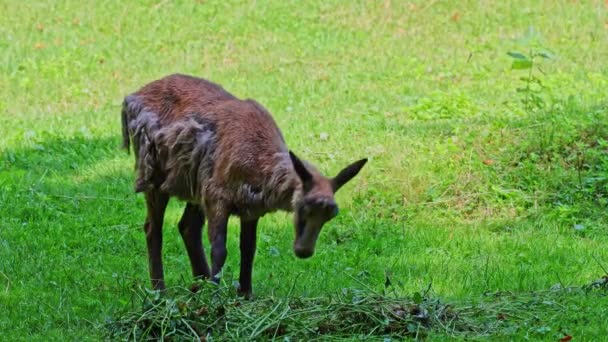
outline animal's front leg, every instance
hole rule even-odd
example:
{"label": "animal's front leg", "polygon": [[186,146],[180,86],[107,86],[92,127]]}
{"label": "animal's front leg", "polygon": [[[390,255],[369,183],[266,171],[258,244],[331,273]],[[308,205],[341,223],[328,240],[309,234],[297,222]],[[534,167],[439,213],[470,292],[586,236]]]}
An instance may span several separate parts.
{"label": "animal's front leg", "polygon": [[239,291],[238,289],[239,294],[247,298],[251,296],[252,292],[252,270],[254,258],[256,250],[256,235],[258,218],[249,221],[241,220],[240,245],[241,259],[239,284],[240,282]]}
{"label": "animal's front leg", "polygon": [[199,205],[188,202],[181,219],[178,225],[180,233],[185,244],[189,257],[191,263],[193,276],[196,278],[202,278],[206,279],[210,278],[210,270],[205,256],[201,238],[202,230],[205,218],[204,214]]}
{"label": "animal's front leg", "polygon": [[211,273],[213,282],[219,283],[219,274],[223,267],[227,256],[226,244],[227,232],[228,214],[215,212],[211,211],[208,219],[209,227],[209,235],[211,246],[211,256],[212,268]]}

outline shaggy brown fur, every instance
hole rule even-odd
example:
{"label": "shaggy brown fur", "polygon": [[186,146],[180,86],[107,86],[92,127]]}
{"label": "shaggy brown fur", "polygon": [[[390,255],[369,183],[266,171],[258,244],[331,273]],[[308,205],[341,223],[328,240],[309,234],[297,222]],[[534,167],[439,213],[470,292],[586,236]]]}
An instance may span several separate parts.
{"label": "shaggy brown fur", "polygon": [[[333,178],[326,178],[310,164],[301,160],[287,148],[283,137],[273,118],[263,106],[251,99],[241,100],[227,92],[217,84],[191,76],[175,74],[150,83],[124,99],[122,111],[123,146],[128,150],[133,143],[136,173],[135,192],[145,192],[148,212],[145,226],[152,284],[155,289],[164,289],[161,252],[162,244],[162,226],[165,208],[171,196],[188,202],[179,226],[191,263],[194,276],[204,278],[214,277],[215,282],[228,254],[225,247],[228,216],[233,215],[241,218],[241,260],[240,291],[248,296],[251,292],[251,271],[255,250],[256,230],[258,219],[268,213],[279,210],[294,212],[295,238],[294,251],[297,256],[305,258],[314,254],[314,246],[322,226],[337,214],[337,205],[333,197],[335,192],[358,173],[367,160],[363,159],[350,165]],[[208,233],[211,244],[212,270],[208,267],[201,243],[201,231],[205,218],[209,221]]]}

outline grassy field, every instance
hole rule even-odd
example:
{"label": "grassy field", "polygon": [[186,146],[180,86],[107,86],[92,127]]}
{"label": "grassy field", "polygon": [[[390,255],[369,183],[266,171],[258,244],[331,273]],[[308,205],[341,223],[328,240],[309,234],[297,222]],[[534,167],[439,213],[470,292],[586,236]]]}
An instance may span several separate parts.
{"label": "grassy field", "polygon": [[[293,229],[290,215],[275,214],[262,219],[252,285],[257,298],[294,296],[310,298],[362,286],[408,298],[421,292],[456,305],[485,305],[485,292],[512,291],[514,303],[534,292],[587,284],[607,274],[608,254],[608,1],[252,1],[173,1],[106,2],[60,1],[0,1],[0,186],[0,335],[5,340],[102,340],[107,332],[103,324],[123,311],[140,307],[133,289],[148,286],[146,250],[142,226],[145,213],[143,197],[133,193],[133,160],[120,147],[120,105],[124,96],[150,81],[175,72],[197,75],[219,83],[241,98],[255,98],[273,113],[291,149],[329,174],[363,156],[371,159],[361,173],[337,195],[342,213],[322,231],[315,257],[302,262],[292,254]],[[608,298],[605,291],[560,293],[543,305],[519,307],[511,324],[500,325],[488,335],[470,333],[469,338],[556,340],[572,335],[575,341],[599,341],[607,334]],[[163,249],[167,286],[188,286],[191,268],[176,226],[184,203],[173,201],[166,216]],[[238,224],[230,221],[226,274],[238,273]],[[451,332],[435,328],[428,335],[429,340],[449,340]],[[510,52],[527,54],[541,53],[528,70],[529,60]]]}

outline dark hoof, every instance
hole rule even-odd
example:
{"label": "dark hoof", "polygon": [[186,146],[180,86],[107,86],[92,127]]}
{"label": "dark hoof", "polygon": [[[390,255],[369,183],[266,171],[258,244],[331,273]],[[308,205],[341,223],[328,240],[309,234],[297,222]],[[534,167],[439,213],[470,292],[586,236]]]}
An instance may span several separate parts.
{"label": "dark hoof", "polygon": [[153,280],[151,284],[152,286],[152,290],[155,291],[163,292],[166,291],[166,287],[164,282],[163,280],[155,281]]}
{"label": "dark hoof", "polygon": [[200,284],[196,283],[192,285],[191,285],[189,289],[190,291],[190,292],[194,293],[198,293],[199,292],[201,288]]}
{"label": "dark hoof", "polygon": [[240,297],[242,297],[247,300],[253,299],[253,294],[251,290],[244,290],[238,289],[237,291],[237,295]]}

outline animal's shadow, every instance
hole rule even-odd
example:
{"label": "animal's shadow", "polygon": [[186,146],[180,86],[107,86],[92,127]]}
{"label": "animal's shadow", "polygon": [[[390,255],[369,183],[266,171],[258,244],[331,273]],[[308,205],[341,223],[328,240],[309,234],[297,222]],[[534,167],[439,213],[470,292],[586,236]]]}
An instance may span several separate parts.
{"label": "animal's shadow", "polygon": [[[0,152],[0,202],[2,206],[0,221],[3,227],[3,238],[7,245],[6,256],[19,261],[15,263],[15,272],[32,272],[50,280],[53,276],[52,268],[63,267],[71,271],[71,277],[84,280],[88,272],[111,273],[113,268],[105,261],[113,259],[145,260],[145,247],[142,243],[143,235],[141,229],[145,216],[143,199],[134,192],[133,158],[120,148],[120,140],[114,137],[98,138],[73,137],[69,138],[53,138]],[[145,273],[145,263],[130,261],[134,265]],[[63,260],[64,264],[58,265],[57,260]],[[24,268],[19,271],[17,264]],[[68,259],[75,262],[64,263]],[[101,284],[89,284],[96,287]]]}
{"label": "animal's shadow", "polygon": [[[119,141],[113,137],[99,138],[72,137],[68,139],[54,138],[29,144],[25,147],[5,150],[0,155],[0,180],[8,191],[3,191],[0,195],[5,204],[17,206],[27,203],[30,209],[38,208],[41,202],[61,204],[62,200],[88,200],[88,202],[81,201],[81,204],[98,206],[102,205],[101,201],[118,201],[134,197],[132,172],[133,168],[133,159],[126,160],[127,153],[120,148]],[[64,212],[64,214],[83,215],[88,208],[81,206],[77,212]],[[18,218],[20,210],[8,211]]]}

